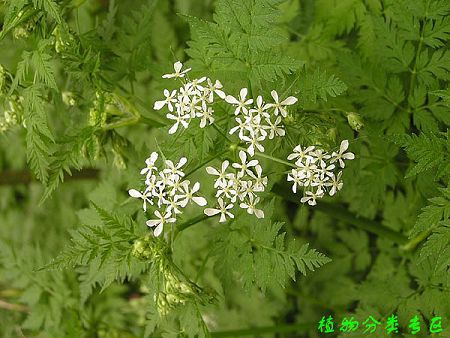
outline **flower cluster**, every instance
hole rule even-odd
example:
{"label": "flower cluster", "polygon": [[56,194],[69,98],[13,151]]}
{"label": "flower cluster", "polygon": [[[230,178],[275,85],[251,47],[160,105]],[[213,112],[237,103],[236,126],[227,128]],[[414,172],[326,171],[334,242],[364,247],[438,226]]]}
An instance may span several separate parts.
{"label": "flower cluster", "polygon": [[[229,161],[225,160],[222,164],[220,170],[213,167],[207,167],[206,170],[210,175],[217,176],[214,185],[217,191],[215,196],[218,200],[218,208],[205,208],[204,213],[209,216],[220,214],[220,218],[219,222],[225,222],[227,218],[235,218],[231,211],[237,201],[242,209],[246,209],[249,214],[253,214],[258,218],[264,218],[264,212],[256,207],[260,200],[256,193],[264,191],[267,185],[267,177],[262,176],[262,168],[259,164],[258,160],[254,160],[247,161],[247,153],[241,150],[239,153],[240,163],[232,163],[231,168]],[[230,168],[232,171],[227,170]]]}
{"label": "flower cluster", "polygon": [[170,160],[164,160],[164,167],[161,171],[156,164],[159,156],[157,152],[153,152],[145,161],[146,167],[142,169],[140,173],[146,177],[145,182],[146,187],[143,192],[133,189],[129,189],[129,196],[136,198],[141,198],[143,201],[143,210],[147,212],[147,204],[157,206],[157,210],[153,211],[156,218],[147,221],[148,227],[155,227],[154,234],[157,237],[162,233],[164,225],[168,223],[174,223],[178,215],[182,213],[181,209],[185,207],[191,201],[200,206],[204,206],[208,203],[205,198],[196,195],[200,188],[200,183],[196,182],[191,188],[191,181],[184,179],[185,175],[182,168],[187,162],[186,158],[182,157],[176,165]]}
{"label": "flower cluster", "polygon": [[3,110],[3,116],[0,115],[0,133],[2,133],[22,123],[25,128],[27,126],[23,117],[24,113],[23,102],[23,97],[14,95],[12,95],[5,103]]}
{"label": "flower cluster", "polygon": [[307,203],[312,206],[317,204],[316,199],[321,198],[327,193],[332,196],[342,189],[343,183],[341,179],[342,173],[339,169],[345,167],[345,160],[350,160],[354,159],[354,154],[350,152],[345,152],[348,148],[349,144],[348,140],[342,140],[339,151],[331,154],[321,149],[318,149],[313,146],[303,148],[299,145],[293,149],[293,153],[288,156],[288,160],[295,160],[295,164],[296,168],[291,170],[290,174],[288,174],[287,180],[293,183],[292,192],[297,193],[297,187],[305,187],[305,191],[304,195],[301,199],[301,203]]}
{"label": "flower cluster", "polygon": [[262,96],[258,96],[254,105],[253,99],[247,98],[248,88],[242,88],[238,98],[228,95],[225,99],[226,102],[235,106],[234,114],[236,115],[235,120],[238,124],[229,131],[231,135],[237,132],[239,139],[248,145],[247,151],[249,155],[253,156],[256,150],[264,153],[264,148],[261,143],[267,138],[272,139],[276,136],[285,136],[285,131],[281,123],[283,118],[287,116],[286,107],[297,103],[297,98],[291,96],[280,102],[278,94],[274,89],[271,93],[274,103],[265,103]]}
{"label": "flower cluster", "polygon": [[171,91],[167,89],[163,91],[165,98],[166,99],[154,102],[154,109],[159,110],[166,106],[169,111],[167,118],[174,121],[173,125],[169,130],[169,134],[175,133],[178,129],[180,125],[186,129],[193,118],[200,118],[200,128],[204,128],[207,124],[211,125],[214,121],[214,110],[211,106],[216,95],[223,99],[227,95],[220,89],[224,88],[218,79],[214,82],[210,79],[206,77],[185,81],[186,75],[191,69],[182,70],[182,63],[178,61],[174,65],[174,73],[163,75],[163,78],[177,78],[182,79],[183,84],[179,89]]}

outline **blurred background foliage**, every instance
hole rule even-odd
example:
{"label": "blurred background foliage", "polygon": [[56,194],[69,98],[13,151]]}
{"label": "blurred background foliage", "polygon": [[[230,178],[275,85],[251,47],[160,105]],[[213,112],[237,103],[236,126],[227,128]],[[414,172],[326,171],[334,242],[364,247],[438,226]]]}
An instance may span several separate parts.
{"label": "blurred background foliage", "polygon": [[[332,315],[336,322],[352,315],[362,323],[370,314],[384,323],[393,312],[399,316],[401,336],[409,337],[408,321],[417,314],[422,322],[422,336],[426,336],[431,317],[442,316],[443,332],[433,336],[450,337],[450,209],[449,70],[450,4],[444,0],[215,0],[23,0],[1,2],[2,31],[0,45],[1,82],[0,147],[0,334],[4,337],[86,337],[197,336],[320,337],[317,326],[322,316]],[[284,159],[293,146],[316,144],[330,150],[346,138],[357,157],[344,172],[344,188],[338,196],[314,207],[299,205],[299,197],[288,195],[283,165],[262,160],[273,189],[265,195],[273,220],[281,221],[287,238],[310,244],[333,261],[305,276],[300,274],[283,289],[267,275],[265,293],[257,283],[243,290],[242,277],[247,267],[239,259],[241,252],[226,241],[230,233],[226,224],[219,227],[214,220],[202,221],[179,233],[171,247],[170,263],[143,262],[131,255],[136,239],[149,240],[140,204],[130,200],[126,190],[140,185],[138,172],[151,151],[160,147],[170,158],[188,156],[191,168],[226,148],[225,142],[215,130],[194,128],[169,138],[165,117],[151,108],[168,84],[160,78],[178,60],[186,61],[195,74],[220,79],[228,93],[236,94],[243,85],[267,97],[272,88],[300,98],[287,122],[287,138],[268,146],[268,152]],[[155,311],[156,266],[173,275],[173,261],[181,270],[179,283],[195,282],[205,291],[201,295],[215,294],[216,302],[190,301],[161,318]],[[99,241],[86,248],[88,259],[69,251],[58,264],[69,268],[42,269],[81,234]],[[257,227],[262,235],[271,224],[242,216],[242,227]],[[213,194],[203,168],[195,173],[205,195]],[[196,217],[202,211],[196,209],[183,215],[185,221]],[[362,333],[340,333],[337,327],[335,335],[361,337]],[[91,233],[83,225],[91,225],[105,232]],[[149,242],[155,249],[164,244]],[[98,259],[105,253],[106,264]],[[221,119],[224,128],[230,120]],[[115,246],[116,235],[122,246]]]}

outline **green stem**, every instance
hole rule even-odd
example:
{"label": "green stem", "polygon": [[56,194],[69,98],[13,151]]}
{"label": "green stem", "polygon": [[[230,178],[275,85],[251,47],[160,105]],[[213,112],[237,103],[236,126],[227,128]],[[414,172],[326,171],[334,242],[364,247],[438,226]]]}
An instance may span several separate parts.
{"label": "green stem", "polygon": [[188,172],[184,177],[184,179],[185,179],[193,173],[207,164],[216,158],[217,158],[223,155],[229,151],[229,149],[225,150],[224,150],[214,155],[209,157],[209,158],[198,165]]}
{"label": "green stem", "polygon": [[183,223],[176,227],[175,232],[173,238],[175,239],[178,234],[182,231],[202,221],[206,220],[209,216],[205,215],[206,214],[201,214]]}
{"label": "green stem", "polygon": [[421,243],[428,238],[428,236],[432,233],[434,229],[438,227],[437,225],[431,227],[427,230],[421,232],[416,236],[414,237],[401,247],[401,249],[407,252],[410,251],[414,251],[420,243]]}
{"label": "green stem", "polygon": [[[414,89],[417,73],[417,63],[423,44],[423,40],[424,40],[423,36],[424,32],[424,27],[426,23],[427,22],[423,22],[420,29],[420,34],[419,43],[417,48],[414,62],[414,66],[411,72],[412,73],[411,75],[408,92],[408,97],[412,95],[412,92]],[[425,17],[425,21],[426,21],[428,14],[429,1],[427,1],[426,6]]]}
{"label": "green stem", "polygon": [[211,336],[215,338],[222,337],[230,337],[253,336],[257,336],[262,334],[271,333],[283,333],[299,331],[305,331],[316,325],[316,323],[302,323],[300,324],[281,324],[273,326],[257,327],[246,329],[231,330],[227,331],[211,332]]}
{"label": "green stem", "polygon": [[26,313],[30,311],[31,310],[27,307],[23,305],[11,303],[9,303],[5,301],[0,299],[0,308],[2,309],[19,312],[24,312]]}
{"label": "green stem", "polygon": [[[407,243],[407,238],[402,234],[384,226],[378,222],[362,217],[355,215],[342,207],[326,202],[320,202],[313,208],[316,210],[326,214],[333,218],[355,226],[361,229],[391,240],[396,243],[403,245]],[[274,193],[285,199],[298,204],[300,199],[289,190],[277,183],[272,189]]]}
{"label": "green stem", "polygon": [[[289,162],[281,159],[279,159],[270,155],[267,155],[263,153],[257,152],[255,152],[255,155],[259,157],[268,159],[288,166],[296,168],[295,164]],[[247,149],[241,146],[237,146],[238,149],[246,151]]]}

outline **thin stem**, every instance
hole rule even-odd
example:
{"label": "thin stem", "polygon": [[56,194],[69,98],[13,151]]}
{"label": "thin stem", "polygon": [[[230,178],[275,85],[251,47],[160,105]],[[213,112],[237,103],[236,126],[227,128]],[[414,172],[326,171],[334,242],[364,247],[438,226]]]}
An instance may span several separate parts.
{"label": "thin stem", "polygon": [[409,240],[406,244],[401,247],[402,250],[407,251],[414,251],[420,243],[427,239],[430,234],[438,227],[438,225],[434,225],[428,229],[419,233],[418,235]]}
{"label": "thin stem", "polygon": [[[342,207],[334,205],[335,204],[324,202],[320,202],[313,208],[316,210],[326,214],[333,218],[358,227],[359,228],[377,235],[381,237],[389,239],[396,243],[403,245],[408,242],[407,238],[402,234],[384,226],[378,222],[362,217],[360,217],[350,212],[346,209]],[[272,189],[273,192],[282,198],[289,201],[299,204],[299,198],[280,184],[276,183]]]}
{"label": "thin stem", "polygon": [[[289,162],[272,156],[271,155],[267,155],[263,153],[257,152],[255,152],[255,155],[259,157],[265,158],[288,166],[296,168],[295,164]],[[245,148],[241,146],[237,146],[238,149],[246,151],[246,148]]]}
{"label": "thin stem", "polygon": [[[412,68],[408,92],[408,97],[412,95],[412,92],[414,89],[417,73],[417,66],[418,60],[423,44],[424,39],[423,37],[424,31],[424,27],[426,23],[424,21],[420,28],[420,34],[419,43],[416,52],[413,69]],[[426,21],[428,14],[429,1],[428,0],[426,4],[425,17],[425,21]]]}
{"label": "thin stem", "polygon": [[196,171],[204,166],[213,160],[225,154],[230,150],[228,149],[227,149],[214,155],[209,157],[209,158],[198,165],[188,172],[184,177],[185,179]]}
{"label": "thin stem", "polygon": [[205,215],[206,214],[201,214],[183,223],[176,227],[175,232],[173,238],[175,239],[178,234],[188,228],[202,221],[206,220],[209,216]]}
{"label": "thin stem", "polygon": [[11,311],[22,312],[26,313],[30,311],[31,310],[27,307],[23,305],[11,303],[9,303],[0,299],[0,308],[3,309],[9,310]]}
{"label": "thin stem", "polygon": [[233,144],[233,143],[223,131],[218,128],[216,124],[212,123],[211,125],[231,144]]}

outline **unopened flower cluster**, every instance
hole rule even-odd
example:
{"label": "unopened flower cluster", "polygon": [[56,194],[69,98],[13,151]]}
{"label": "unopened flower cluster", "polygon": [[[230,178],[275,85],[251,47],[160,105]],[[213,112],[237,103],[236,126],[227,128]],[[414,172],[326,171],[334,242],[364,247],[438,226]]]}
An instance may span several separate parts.
{"label": "unopened flower cluster", "polygon": [[342,174],[342,170],[345,166],[345,160],[350,160],[354,159],[354,154],[350,152],[346,152],[348,148],[349,144],[348,140],[342,140],[339,151],[330,154],[324,150],[311,146],[302,148],[300,144],[293,149],[293,153],[288,156],[288,160],[295,160],[295,164],[296,168],[291,170],[288,176],[287,180],[293,183],[292,190],[296,194],[298,188],[304,187],[304,195],[301,199],[301,203],[307,203],[312,206],[317,204],[316,199],[321,198],[326,194],[332,196],[342,189],[343,183],[341,179]]}
{"label": "unopened flower cluster", "polygon": [[241,141],[245,142],[248,147],[247,151],[249,155],[254,156],[256,150],[262,152],[265,150],[262,142],[267,138],[272,139],[276,136],[283,136],[286,134],[281,120],[287,116],[287,112],[286,107],[297,103],[297,98],[291,96],[280,102],[278,94],[275,90],[272,90],[271,95],[274,101],[271,103],[264,102],[263,97],[258,95],[254,106],[254,99],[247,98],[248,88],[241,88],[238,98],[228,95],[224,100],[235,107],[234,114],[236,115],[235,120],[237,125],[229,131],[230,135],[236,133]]}
{"label": "unopened flower cluster", "polygon": [[159,156],[157,152],[153,152],[145,162],[147,166],[140,171],[141,175],[145,175],[145,183],[146,187],[142,192],[134,189],[129,190],[129,195],[135,198],[139,198],[143,200],[143,210],[147,212],[147,203],[157,208],[154,212],[156,219],[147,220],[146,224],[150,227],[155,227],[154,234],[157,238],[162,232],[165,224],[176,222],[176,217],[182,213],[181,209],[186,207],[188,202],[192,201],[198,205],[203,206],[207,204],[206,199],[196,195],[200,188],[200,183],[196,182],[191,189],[191,182],[184,178],[185,174],[181,168],[187,163],[187,159],[183,156],[176,165],[170,160],[163,159],[164,167],[161,171],[156,164]]}
{"label": "unopened flower cluster", "polygon": [[187,128],[192,120],[196,118],[200,119],[200,128],[204,128],[207,124],[211,125],[214,121],[214,111],[211,105],[214,101],[215,95],[223,99],[226,95],[222,90],[222,84],[217,80],[214,82],[210,79],[206,77],[185,81],[186,75],[191,69],[189,68],[182,70],[182,63],[178,61],[174,65],[174,73],[163,75],[163,78],[177,78],[182,79],[183,85],[177,89],[171,91],[167,89],[164,90],[165,99],[154,102],[154,109],[159,110],[166,106],[169,111],[167,118],[175,122],[169,130],[169,134],[175,133],[180,126]]}
{"label": "unopened flower cluster", "polygon": [[25,121],[23,118],[23,97],[19,97],[12,95],[5,103],[3,109],[2,115],[0,112],[0,133],[8,130],[15,126],[19,125],[21,122],[25,127]]}
{"label": "unopened flower cluster", "polygon": [[225,160],[222,164],[220,170],[213,167],[207,167],[206,169],[209,174],[217,177],[213,186],[216,188],[216,197],[218,200],[218,208],[205,208],[204,213],[209,216],[220,214],[220,218],[219,222],[225,222],[227,218],[235,218],[231,211],[235,204],[246,210],[249,214],[253,214],[258,218],[264,218],[264,212],[256,207],[260,200],[256,193],[264,191],[267,185],[267,177],[262,176],[262,168],[259,164],[258,160],[247,160],[247,153],[241,150],[239,153],[240,163],[234,163],[230,166],[229,160]]}

